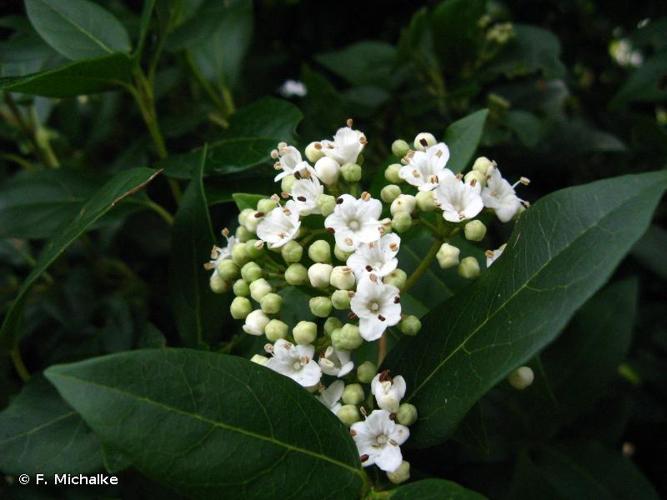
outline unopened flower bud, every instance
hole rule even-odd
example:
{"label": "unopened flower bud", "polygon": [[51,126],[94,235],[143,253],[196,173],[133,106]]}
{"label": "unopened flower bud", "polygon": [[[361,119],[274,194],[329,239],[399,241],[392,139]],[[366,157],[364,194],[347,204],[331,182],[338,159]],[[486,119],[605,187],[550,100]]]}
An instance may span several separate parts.
{"label": "unopened flower bud", "polygon": [[230,310],[231,316],[235,319],[245,319],[252,310],[252,305],[249,299],[245,297],[235,297],[230,306]]}
{"label": "unopened flower bud", "polygon": [[260,278],[250,283],[249,287],[251,296],[255,301],[259,302],[268,294],[273,290],[271,286],[266,279]]}
{"label": "unopened flower bud", "polygon": [[236,296],[245,297],[250,295],[249,285],[244,279],[239,279],[234,282],[233,287],[233,291]]}
{"label": "unopened flower bud", "polygon": [[415,138],[413,145],[416,150],[421,151],[425,151],[429,147],[435,145],[437,141],[433,134],[427,132],[423,132],[418,134]]}
{"label": "unopened flower bud", "polygon": [[356,383],[345,386],[342,396],[342,400],[344,404],[357,405],[361,404],[364,399],[364,391],[361,385]]}
{"label": "unopened flower bud", "polygon": [[318,296],[320,297],[314,297],[309,300],[309,306],[311,313],[317,317],[324,318],[328,317],[330,315],[332,308],[332,303],[329,297]]}
{"label": "unopened flower bud", "polygon": [[391,472],[387,472],[387,478],[394,484],[400,484],[410,479],[410,463],[404,460],[403,460],[399,466],[395,471]]}
{"label": "unopened flower bud", "polygon": [[219,294],[226,293],[229,289],[229,283],[222,278],[217,272],[213,272],[209,280],[209,284],[210,288],[214,293]]}
{"label": "unopened flower bud", "polygon": [[443,243],[437,253],[436,257],[441,268],[445,269],[453,267],[459,264],[460,249],[454,246],[447,243]]}
{"label": "unopened flower bud", "polygon": [[396,269],[384,277],[383,282],[386,284],[392,285],[396,287],[400,290],[404,287],[407,280],[407,276],[406,272],[400,269]]}
{"label": "unopened flower bud", "polygon": [[316,162],[314,167],[318,178],[326,185],[332,185],[336,183],[338,179],[340,171],[340,167],[338,163],[331,158],[325,156],[321,158]]}
{"label": "unopened flower bud", "polygon": [[410,229],[412,222],[412,218],[410,214],[406,212],[399,212],[394,215],[392,219],[391,226],[394,231],[398,233],[402,233]]}
{"label": "unopened flower bud", "polygon": [[289,264],[298,262],[302,259],[303,250],[302,246],[298,242],[291,240],[281,247],[281,254],[285,262]]}
{"label": "unopened flower bud", "polygon": [[281,181],[281,191],[285,193],[291,193],[292,188],[294,184],[296,181],[296,179],[294,175],[288,175],[284,177],[283,177]]}
{"label": "unopened flower bud", "polygon": [[286,270],[284,274],[285,280],[289,285],[301,285],[305,284],[308,278],[308,272],[306,268],[301,264],[296,263],[290,265]]}
{"label": "unopened flower bud", "polygon": [[364,342],[360,334],[358,326],[348,323],[339,329],[333,331],[331,335],[333,345],[335,349],[349,351],[356,349]]}
{"label": "unopened flower bud", "polygon": [[328,216],[334,211],[336,204],[336,197],[329,195],[323,194],[318,197],[317,201],[317,205],[321,212],[324,217]]}
{"label": "unopened flower bud", "polygon": [[216,268],[217,272],[224,280],[228,281],[237,278],[239,274],[239,269],[238,265],[231,260],[225,259],[218,262]]}
{"label": "unopened flower bud", "polygon": [[394,164],[390,164],[385,170],[384,175],[386,180],[393,184],[399,184],[405,181],[400,177],[399,173],[402,166],[401,164],[396,163]]}
{"label": "unopened flower bud", "polygon": [[349,290],[353,288],[356,282],[354,273],[353,273],[352,269],[346,266],[337,266],[332,269],[332,272],[330,278],[330,284],[336,288],[340,290]]}
{"label": "unopened flower bud", "polygon": [[264,356],[257,354],[256,354],[251,357],[250,361],[257,364],[262,365],[266,364],[268,360],[268,358]]}
{"label": "unopened flower bud", "polygon": [[260,200],[259,200],[256,207],[257,207],[257,211],[263,213],[267,213],[277,206],[277,202],[270,198],[265,198]]}
{"label": "unopened flower bud", "polygon": [[467,223],[464,227],[464,232],[466,240],[475,241],[480,241],[485,237],[487,229],[485,225],[481,221],[477,220],[474,220]]}
{"label": "unopened flower bud", "polygon": [[254,262],[247,262],[241,269],[241,275],[243,279],[249,283],[251,283],[257,280],[262,277],[262,270],[259,265]]}
{"label": "unopened flower bud", "polygon": [[389,184],[384,187],[381,191],[380,196],[383,202],[388,203],[392,203],[401,193],[401,189],[398,185],[394,184]]}
{"label": "unopened flower bud", "polygon": [[305,151],[305,155],[309,162],[316,163],[319,159],[323,157],[324,155],[321,144],[317,142],[312,142],[307,145]]}
{"label": "unopened flower bud", "polygon": [[334,248],[334,254],[337,259],[342,262],[346,262],[349,257],[354,252],[347,252],[343,250],[337,245],[335,245]]}
{"label": "unopened flower bud", "polygon": [[263,251],[264,243],[256,239],[249,239],[244,245],[246,248],[248,255],[251,259],[256,259],[261,256]]}
{"label": "unopened flower bud", "polygon": [[348,404],[343,406],[337,411],[337,416],[342,423],[349,427],[356,422],[360,421],[361,417],[357,406]]}
{"label": "unopened flower bud", "polygon": [[458,270],[458,274],[462,277],[468,279],[473,279],[478,277],[480,273],[480,267],[478,262],[475,257],[470,256],[463,259],[459,265]]}
{"label": "unopened flower bud", "polygon": [[421,321],[416,316],[412,315],[407,315],[400,323],[400,329],[403,334],[413,336],[417,334],[420,330],[422,326]]}
{"label": "unopened flower bud", "polygon": [[259,336],[264,334],[264,330],[266,326],[270,320],[262,311],[258,309],[251,312],[246,316],[244,325],[243,326],[243,331],[251,335]]}
{"label": "unopened flower bud", "polygon": [[242,243],[246,242],[251,239],[256,235],[254,233],[249,231],[243,226],[238,226],[235,232],[235,236],[238,242]]}
{"label": "unopened flower bud", "polygon": [[329,243],[325,240],[318,240],[312,243],[308,249],[308,255],[313,262],[325,263],[329,263],[331,260],[331,248]]}
{"label": "unopened flower bud", "polygon": [[406,141],[401,139],[398,139],[392,142],[391,148],[392,154],[400,158],[404,157],[408,153],[410,149],[409,145]]}
{"label": "unopened flower bud", "polygon": [[357,367],[357,376],[358,380],[362,383],[370,383],[376,375],[377,371],[377,366],[373,363],[369,361],[365,361]]}
{"label": "unopened flower bud", "polygon": [[433,211],[436,207],[435,199],[433,191],[419,191],[416,196],[416,202],[417,206],[420,211],[425,212]]}
{"label": "unopened flower bud", "polygon": [[265,328],[265,335],[269,341],[274,342],[280,339],[286,338],[289,330],[289,328],[287,324],[277,319],[271,319]]}
{"label": "unopened flower bud", "polygon": [[350,297],[350,293],[346,290],[336,290],[331,297],[331,301],[334,308],[338,310],[344,310],[349,309],[350,305],[351,298]]}
{"label": "unopened flower bud", "polygon": [[346,163],[341,168],[341,172],[344,180],[348,182],[357,182],[361,180],[362,174],[362,170],[360,165],[353,163]]}
{"label": "unopened flower bud", "polygon": [[534,380],[534,373],[532,369],[528,366],[522,366],[511,373],[508,377],[508,381],[510,385],[514,388],[518,390],[524,390],[532,384]]}
{"label": "unopened flower bud", "polygon": [[308,278],[311,285],[315,288],[326,288],[329,286],[331,273],[333,268],[332,265],[323,263],[316,263],[311,266],[308,270]]}
{"label": "unopened flower bud", "polygon": [[464,177],[464,181],[466,184],[473,185],[479,184],[480,186],[484,187],[486,183],[486,175],[481,172],[477,170],[470,170]]}
{"label": "unopened flower bud", "polygon": [[253,216],[253,215],[255,211],[253,209],[249,208],[244,208],[246,209],[241,210],[238,216],[238,219],[239,225],[244,226],[246,222],[249,217]]}
{"label": "unopened flower bud", "polygon": [[493,167],[494,163],[486,157],[481,156],[477,158],[474,163],[472,169],[473,171],[477,171],[486,176],[489,172],[489,168]]}
{"label": "unopened flower bud", "polygon": [[339,319],[334,316],[330,316],[325,322],[323,327],[325,334],[330,336],[333,331],[342,327],[342,323]]}
{"label": "unopened flower bud", "polygon": [[261,219],[262,219],[262,212],[254,211],[245,219],[245,223],[243,225],[247,230],[254,234]]}
{"label": "unopened flower bud", "polygon": [[404,403],[399,406],[397,414],[397,419],[400,424],[404,425],[409,426],[413,424],[417,421],[418,415],[417,408],[413,405],[408,403]]}
{"label": "unopened flower bud", "polygon": [[[282,297],[275,293],[267,293],[261,298],[260,302],[261,310],[267,314],[277,314],[280,310],[282,306]],[[251,289],[252,291],[252,284]]]}
{"label": "unopened flower bud", "polygon": [[416,199],[413,195],[401,194],[391,203],[390,211],[392,215],[396,215],[398,213],[405,213],[410,214],[414,211],[416,204]]}
{"label": "unopened flower bud", "polygon": [[293,329],[293,336],[296,343],[304,345],[312,344],[315,340],[317,336],[317,327],[316,323],[308,321],[300,321]]}
{"label": "unopened flower bud", "polygon": [[231,253],[232,261],[239,266],[243,266],[245,264],[250,260],[250,255],[249,257],[248,251],[244,244],[236,244],[232,249]]}

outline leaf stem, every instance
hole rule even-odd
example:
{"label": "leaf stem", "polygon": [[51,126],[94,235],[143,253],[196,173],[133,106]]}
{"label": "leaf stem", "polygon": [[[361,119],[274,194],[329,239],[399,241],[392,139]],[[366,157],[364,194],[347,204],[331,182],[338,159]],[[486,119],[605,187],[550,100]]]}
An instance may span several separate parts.
{"label": "leaf stem", "polygon": [[14,366],[17,373],[23,382],[26,382],[30,380],[31,376],[22,358],[18,344],[17,346],[16,344],[10,352],[10,356],[12,360]]}
{"label": "leaf stem", "polygon": [[413,273],[408,278],[401,292],[407,292],[410,288],[416,284],[416,283],[429,268],[437,253],[443,241],[437,238],[432,244],[427,254],[420,263]]}

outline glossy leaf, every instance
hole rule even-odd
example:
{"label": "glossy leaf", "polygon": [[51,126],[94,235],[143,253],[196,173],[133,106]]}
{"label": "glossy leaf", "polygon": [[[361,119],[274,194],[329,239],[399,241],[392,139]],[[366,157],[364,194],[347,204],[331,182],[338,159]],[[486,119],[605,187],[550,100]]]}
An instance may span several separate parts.
{"label": "glossy leaf", "polygon": [[256,210],[257,203],[261,200],[265,198],[265,196],[255,194],[243,193],[234,193],[232,196],[233,200],[237,207],[239,211],[246,209],[251,209]]}
{"label": "glossy leaf", "polygon": [[408,400],[419,408],[420,420],[411,432],[411,444],[422,446],[438,443],[452,433],[458,423],[477,400],[511,370],[528,359],[555,337],[571,316],[607,279],[623,256],[644,231],[667,183],[667,172],[656,172],[640,175],[619,177],[559,191],[543,198],[521,216],[503,256],[473,285],[467,288],[423,319],[424,327],[417,340],[403,340],[390,355],[386,366],[407,379]]}
{"label": "glossy leaf", "polygon": [[306,489],[319,492],[323,498],[359,498],[365,486],[365,475],[360,466],[357,450],[346,429],[327,408],[288,378],[240,358],[200,351],[163,349],[128,352],[50,368],[46,372],[48,378],[104,442],[112,446],[131,460],[135,467],[149,477],[197,498],[265,498],[268,491],[275,498],[298,497]]}
{"label": "glossy leaf", "polygon": [[393,500],[411,500],[415,499],[424,500],[482,500],[486,497],[478,493],[463,487],[453,482],[439,479],[426,479],[401,486],[390,492],[390,498]]}
{"label": "glossy leaf", "polygon": [[656,225],[652,225],[638,242],[633,249],[632,254],[649,269],[662,278],[667,280],[667,261],[664,256],[664,252],[667,247],[667,231]]}
{"label": "glossy leaf", "polygon": [[396,50],[394,46],[381,42],[369,41],[367,42],[360,42],[350,45],[339,51],[323,53],[316,57],[317,61],[328,69],[354,85],[378,84],[385,88],[395,76]]}
{"label": "glossy leaf", "polygon": [[78,60],[110,55],[119,52],[129,53],[130,49],[129,37],[123,25],[111,14],[100,6],[87,0],[25,0],[26,11],[34,28],[47,43],[64,56],[72,60]]}
{"label": "glossy leaf", "polygon": [[447,145],[450,151],[450,159],[446,167],[456,173],[461,172],[469,163],[472,159],[480,142],[489,110],[483,109],[467,116],[450,124],[445,132],[444,141]]}

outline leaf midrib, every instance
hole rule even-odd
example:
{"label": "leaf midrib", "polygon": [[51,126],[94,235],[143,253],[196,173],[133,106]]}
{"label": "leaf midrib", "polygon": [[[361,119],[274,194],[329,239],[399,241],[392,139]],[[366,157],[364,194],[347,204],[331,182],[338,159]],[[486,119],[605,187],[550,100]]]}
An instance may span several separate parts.
{"label": "leaf midrib", "polygon": [[6,439],[0,441],[0,444],[5,444],[10,442],[33,434],[39,432],[48,427],[54,425],[59,422],[68,418],[76,415],[76,412],[70,411],[61,415],[21,433],[12,436]]}

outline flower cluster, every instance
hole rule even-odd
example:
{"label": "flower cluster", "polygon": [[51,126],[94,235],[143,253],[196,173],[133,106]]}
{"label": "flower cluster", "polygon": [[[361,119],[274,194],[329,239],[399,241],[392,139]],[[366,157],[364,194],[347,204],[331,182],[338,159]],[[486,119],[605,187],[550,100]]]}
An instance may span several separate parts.
{"label": "flower cluster", "polygon": [[[219,293],[232,289],[235,295],[230,308],[232,317],[244,321],[243,332],[268,339],[264,355],[255,354],[252,360],[288,377],[318,395],[318,399],[349,426],[364,466],[374,465],[387,472],[391,481],[400,482],[409,477],[409,464],[401,459],[400,445],[409,437],[408,426],[417,420],[417,408],[401,401],[407,390],[402,376],[390,377],[387,371],[378,374],[376,365],[368,359],[369,349],[358,351],[363,344],[376,341],[378,361],[382,361],[386,348],[386,331],[393,326],[406,335],[416,335],[421,327],[420,319],[403,311],[400,295],[419,278],[419,268],[409,277],[399,266],[401,234],[418,225],[431,232],[436,241],[432,257],[444,268],[458,266],[458,274],[473,279],[481,272],[475,256],[460,257],[461,250],[452,244],[452,239],[460,230],[469,241],[482,241],[487,229],[478,218],[485,208],[505,223],[517,215],[526,205],[515,193],[516,185],[529,183],[525,178],[512,185],[502,177],[496,164],[483,157],[477,159],[471,171],[463,176],[448,169],[449,148],[428,132],[416,136],[413,149],[403,140],[394,141],[391,151],[402,160],[386,168],[384,177],[391,183],[383,186],[378,200],[366,191],[359,194],[366,137],[349,122],[332,139],[313,142],[305,148],[305,159],[297,148],[281,142],[272,153],[281,193],[259,200],[255,208],[242,209],[235,237],[223,230],[228,245],[214,248],[207,268],[213,270],[210,280],[212,290]],[[298,311],[300,320],[289,324],[281,315],[284,297],[281,293],[286,287],[300,287],[308,296],[308,311]],[[487,267],[501,255],[503,248],[487,251]]]}

